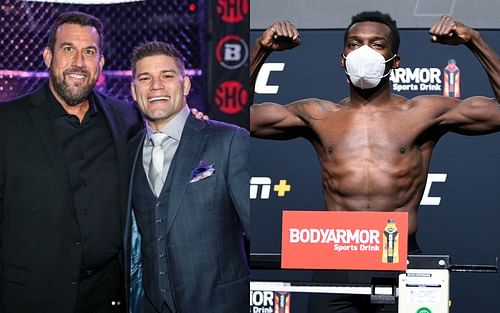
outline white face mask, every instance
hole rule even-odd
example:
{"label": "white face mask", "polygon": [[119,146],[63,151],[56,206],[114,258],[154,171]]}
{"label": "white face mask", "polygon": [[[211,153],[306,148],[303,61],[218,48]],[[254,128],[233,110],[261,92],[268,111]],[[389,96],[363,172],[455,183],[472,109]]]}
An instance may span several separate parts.
{"label": "white face mask", "polygon": [[393,59],[397,55],[395,54],[391,58],[387,60],[378,52],[366,45],[363,46],[351,52],[346,56],[342,55],[346,61],[346,73],[350,78],[352,84],[357,87],[363,89],[368,89],[376,87],[380,82],[382,78],[390,74],[391,70],[388,73],[384,74],[385,70],[385,64]]}

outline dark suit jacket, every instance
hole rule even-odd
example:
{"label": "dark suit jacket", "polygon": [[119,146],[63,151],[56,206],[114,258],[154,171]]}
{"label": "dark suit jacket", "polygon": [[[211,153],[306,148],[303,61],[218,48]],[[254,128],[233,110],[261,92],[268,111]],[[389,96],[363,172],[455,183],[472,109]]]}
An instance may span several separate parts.
{"label": "dark suit jacket", "polygon": [[[189,116],[183,131],[179,145],[171,165],[163,190],[167,190],[169,195],[166,205],[160,209],[167,210],[166,234],[168,267],[171,276],[176,308],[181,313],[198,312],[211,313],[233,313],[248,312],[249,287],[248,268],[241,244],[242,240],[241,231],[245,229],[248,240],[249,234],[250,211],[248,162],[249,158],[249,137],[247,131],[236,126],[213,121],[201,121]],[[133,208],[142,234],[142,242],[145,291],[147,297],[150,286],[147,282],[156,279],[158,273],[153,272],[151,263],[156,256],[145,255],[155,238],[154,229],[154,210],[150,208]],[[135,170],[144,170],[142,164],[137,164],[138,156],[142,154],[145,130],[130,141],[130,149],[132,166],[132,178]],[[213,175],[197,182],[190,183],[192,172],[202,160],[209,164],[214,164],[215,171]]]}
{"label": "dark suit jacket", "polygon": [[[75,238],[80,238],[78,222],[74,209],[73,199],[61,149],[57,146],[44,85],[34,92],[18,99],[0,105],[0,307],[0,311],[21,313],[42,312],[74,312],[79,278],[81,254],[81,246],[75,243]],[[115,146],[119,171],[120,191],[119,195],[125,214],[128,182],[127,140],[143,127],[138,112],[131,104],[127,104],[96,94],[110,129]],[[124,215],[120,217],[125,222]]]}

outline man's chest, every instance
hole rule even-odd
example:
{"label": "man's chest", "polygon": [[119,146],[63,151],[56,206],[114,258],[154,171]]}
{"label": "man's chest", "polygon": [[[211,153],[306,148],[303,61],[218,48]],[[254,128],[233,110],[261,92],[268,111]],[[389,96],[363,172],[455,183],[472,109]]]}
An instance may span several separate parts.
{"label": "man's chest", "polygon": [[403,110],[391,111],[385,110],[369,112],[361,112],[353,110],[348,110],[340,112],[334,112],[327,114],[321,119],[316,120],[311,123],[311,127],[315,135],[317,143],[323,147],[326,152],[355,151],[367,150],[376,151],[383,153],[388,153],[391,151],[401,151],[401,149],[408,149],[415,145],[422,137],[430,126],[420,119],[417,119],[411,110]]}

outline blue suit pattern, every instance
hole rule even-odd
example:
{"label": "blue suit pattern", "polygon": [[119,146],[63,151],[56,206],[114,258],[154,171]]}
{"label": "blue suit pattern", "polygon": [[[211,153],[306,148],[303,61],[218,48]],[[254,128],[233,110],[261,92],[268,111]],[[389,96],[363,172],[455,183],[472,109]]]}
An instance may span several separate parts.
{"label": "blue suit pattern", "polygon": [[[250,240],[249,227],[250,215],[248,162],[249,156],[249,136],[247,131],[236,126],[215,121],[201,121],[190,116],[185,124],[178,149],[172,161],[171,167],[162,191],[157,200],[161,210],[156,212],[154,203],[146,204],[133,198],[145,192],[144,187],[150,188],[144,182],[137,185],[145,175],[142,163],[142,148],[145,136],[145,130],[131,140],[129,160],[132,168],[129,202],[129,228],[125,236],[128,251],[132,237],[137,235],[129,230],[133,225],[132,212],[134,212],[141,238],[134,237],[134,241],[141,240],[142,268],[132,264],[136,276],[143,278],[144,297],[156,310],[160,311],[165,302],[172,312],[198,312],[231,313],[248,311],[249,274],[243,247],[242,234]],[[215,170],[212,175],[196,182],[190,182],[194,171],[198,168],[201,161],[213,165]],[[167,287],[171,292],[171,298],[160,298],[159,287],[166,278],[168,282]],[[156,258],[158,254],[163,254],[158,247],[159,235],[165,238],[165,260]],[[166,277],[160,275],[161,262],[165,262],[168,269]],[[161,228],[158,223],[158,212],[164,214],[165,224]],[[132,312],[138,312],[136,301],[130,303]],[[129,257],[138,258],[127,251]],[[137,299],[137,295],[132,295],[131,299]]]}

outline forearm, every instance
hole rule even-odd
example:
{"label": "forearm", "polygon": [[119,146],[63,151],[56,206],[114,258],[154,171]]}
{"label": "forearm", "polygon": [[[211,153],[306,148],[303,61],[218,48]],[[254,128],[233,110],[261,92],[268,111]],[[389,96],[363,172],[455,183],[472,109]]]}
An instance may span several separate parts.
{"label": "forearm", "polygon": [[497,102],[500,102],[500,60],[498,56],[495,51],[491,48],[481,36],[479,32],[473,31],[470,41],[466,44],[482,65],[486,72],[488,76]]}
{"label": "forearm", "polygon": [[250,103],[253,104],[254,95],[255,89],[255,85],[258,74],[262,66],[267,58],[270,54],[271,50],[264,48],[260,43],[260,38],[256,40],[256,41],[251,51],[250,56]]}

